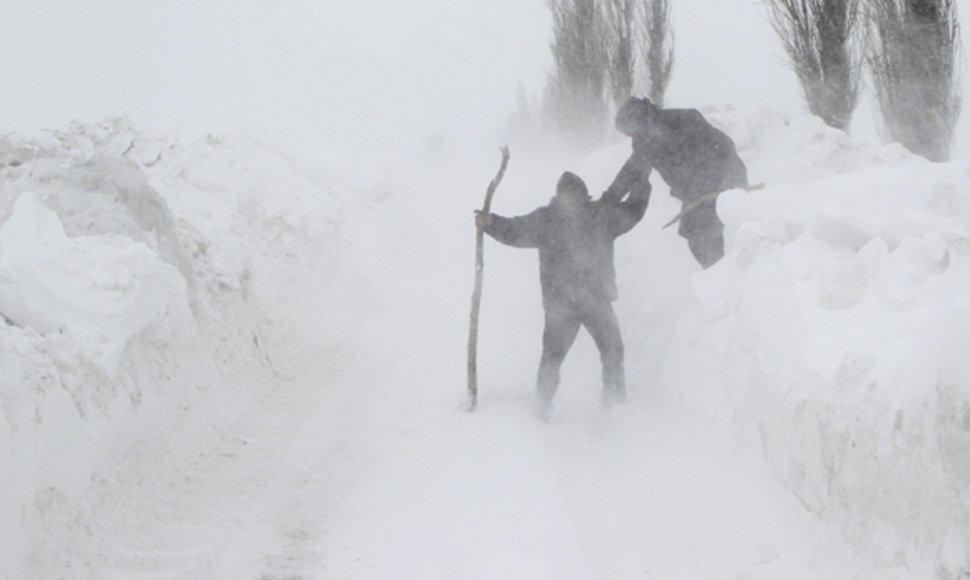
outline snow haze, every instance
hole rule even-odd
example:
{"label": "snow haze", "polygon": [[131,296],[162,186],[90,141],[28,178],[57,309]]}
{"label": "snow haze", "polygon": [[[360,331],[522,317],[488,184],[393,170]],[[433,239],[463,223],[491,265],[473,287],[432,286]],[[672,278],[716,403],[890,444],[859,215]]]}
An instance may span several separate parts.
{"label": "snow haze", "polygon": [[6,48],[0,63],[7,71],[7,84],[18,89],[2,96],[0,128],[7,130],[60,126],[73,119],[92,119],[125,112],[142,126],[158,129],[178,127],[196,131],[239,129],[263,133],[292,145],[330,148],[345,155],[374,150],[397,153],[438,133],[465,140],[468,132],[480,137],[504,119],[513,104],[517,82],[535,87],[547,60],[547,16],[543,3],[512,1],[461,3],[437,0],[408,3],[379,0],[352,2],[293,0],[280,1],[130,2],[98,1],[81,3],[44,0],[12,5],[0,26]]}
{"label": "snow haze", "polygon": [[[936,165],[874,138],[871,114],[859,110],[851,137],[806,114],[759,1],[676,0],[677,68],[668,96],[673,106],[696,106],[733,140],[759,191],[728,190],[716,202],[726,226],[726,256],[702,271],[674,229],[662,227],[681,207],[657,176],[646,217],[616,242],[617,314],[624,339],[629,402],[601,410],[600,356],[584,330],[568,355],[549,421],[535,417],[532,405],[543,323],[536,252],[487,242],[479,348],[479,408],[465,413],[466,348],[475,238],[471,217],[498,165],[497,134],[514,106],[517,86],[538,94],[549,63],[549,18],[542,1],[88,1],[37,0],[8,6],[0,23],[5,91],[0,92],[0,467],[0,580],[359,580],[548,579],[950,580],[970,576],[970,300],[970,162],[965,154]],[[606,187],[630,152],[620,139],[586,154],[515,149],[492,209],[513,216],[546,204],[563,169],[581,174],[594,194]]]}
{"label": "snow haze", "polygon": [[[550,18],[542,0],[477,2],[362,0],[358,2],[283,0],[133,2],[40,0],[9,5],[0,26],[5,48],[0,55],[8,90],[0,94],[0,132],[61,126],[73,119],[99,119],[112,114],[127,114],[141,126],[157,130],[181,128],[203,133],[236,129],[258,132],[301,149],[358,158],[379,153],[399,156],[429,142],[463,145],[470,140],[492,138],[509,116],[519,84],[537,98],[549,66]],[[801,108],[797,85],[766,17],[763,3],[753,0],[680,0],[672,7],[678,60],[668,98],[676,106],[731,105],[740,107],[769,106],[794,111]],[[874,135],[871,104],[864,102],[856,117],[860,132]]]}

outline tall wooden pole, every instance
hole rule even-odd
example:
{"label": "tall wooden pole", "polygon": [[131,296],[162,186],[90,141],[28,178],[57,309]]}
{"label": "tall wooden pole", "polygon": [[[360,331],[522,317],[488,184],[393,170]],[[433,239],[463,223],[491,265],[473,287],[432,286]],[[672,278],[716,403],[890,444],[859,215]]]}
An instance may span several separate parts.
{"label": "tall wooden pole", "polygon": [[[472,411],[476,409],[478,392],[477,379],[477,350],[478,324],[482,291],[484,262],[483,257],[483,232],[482,228],[476,228],[476,247],[475,282],[472,297],[468,345],[467,368],[468,410]],[[509,159],[509,152],[508,147],[504,145],[501,149],[502,157],[501,164],[497,174],[488,185],[483,206],[481,212],[485,215],[489,215],[492,198],[504,175]]]}

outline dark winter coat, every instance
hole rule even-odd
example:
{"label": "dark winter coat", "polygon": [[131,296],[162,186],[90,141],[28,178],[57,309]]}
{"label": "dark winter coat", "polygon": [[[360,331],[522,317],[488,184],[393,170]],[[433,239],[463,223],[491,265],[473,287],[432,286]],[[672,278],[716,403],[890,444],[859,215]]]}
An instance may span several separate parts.
{"label": "dark winter coat", "polygon": [[609,196],[623,197],[649,168],[655,168],[670,188],[672,196],[684,202],[689,202],[706,194],[748,185],[746,166],[738,155],[734,143],[726,134],[712,126],[697,109],[654,109],[651,114],[651,120],[661,127],[663,136],[652,138],[643,129],[632,136],[633,153],[616,177],[607,192]]}
{"label": "dark winter coat", "polygon": [[504,244],[525,248],[539,248],[540,277],[544,307],[548,308],[555,304],[570,303],[587,305],[613,301],[617,296],[614,263],[614,239],[631,229],[642,219],[648,203],[650,190],[647,183],[623,202],[610,200],[586,201],[572,212],[561,196],[555,196],[549,204],[523,216],[508,218],[493,214],[485,232]]}

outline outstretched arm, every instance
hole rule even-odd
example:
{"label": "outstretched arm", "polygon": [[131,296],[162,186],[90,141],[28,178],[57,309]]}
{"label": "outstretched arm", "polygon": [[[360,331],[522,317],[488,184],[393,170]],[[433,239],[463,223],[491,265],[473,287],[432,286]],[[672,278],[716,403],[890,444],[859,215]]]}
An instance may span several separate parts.
{"label": "outstretched arm", "polygon": [[619,236],[633,228],[643,217],[647,208],[652,188],[648,179],[640,179],[633,185],[629,197],[623,201],[617,201],[607,198],[603,200],[610,230],[613,235]]}
{"label": "outstretched arm", "polygon": [[603,198],[613,201],[619,201],[626,193],[630,191],[633,185],[637,180],[640,172],[634,154],[626,162],[617,174],[611,184],[603,194]]}
{"label": "outstretched arm", "polygon": [[497,241],[510,246],[526,248],[537,247],[541,229],[542,217],[541,208],[526,215],[509,218],[493,214],[483,214],[476,211],[476,225]]}
{"label": "outstretched arm", "polygon": [[634,148],[634,152],[619,171],[611,184],[603,194],[603,199],[618,201],[622,199],[627,193],[632,191],[640,181],[644,181],[648,179],[651,171],[651,165],[645,153]]}

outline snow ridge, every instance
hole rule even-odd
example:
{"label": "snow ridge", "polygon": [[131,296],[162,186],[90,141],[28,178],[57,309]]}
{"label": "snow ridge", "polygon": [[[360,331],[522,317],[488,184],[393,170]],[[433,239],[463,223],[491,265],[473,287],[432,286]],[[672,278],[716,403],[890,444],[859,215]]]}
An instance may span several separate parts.
{"label": "snow ridge", "polygon": [[[736,138],[756,180],[764,178],[770,186],[758,193],[728,192],[718,203],[731,240],[729,255],[716,267],[693,276],[693,286],[702,304],[704,316],[677,329],[672,362],[665,369],[666,386],[759,449],[784,481],[812,511],[835,522],[877,561],[908,567],[916,577],[959,578],[970,572],[970,366],[965,351],[970,342],[970,169],[965,162],[930,164],[891,147],[860,146],[815,120],[793,122],[769,115],[723,114],[715,118]],[[702,372],[688,362],[709,356],[712,364]]]}
{"label": "snow ridge", "polygon": [[285,358],[276,346],[286,343],[288,356],[300,352],[300,330],[323,320],[323,308],[308,316],[300,310],[307,305],[287,295],[288,289],[322,286],[338,244],[341,203],[321,184],[320,177],[262,143],[238,137],[179,138],[138,132],[127,118],[114,118],[95,124],[75,123],[61,131],[6,136],[0,142],[0,458],[0,578],[16,578],[29,565],[39,577],[53,577],[62,562],[65,534],[82,532],[85,518],[80,500],[120,459],[161,434],[200,422],[215,423],[251,398],[267,383],[287,379]]}

